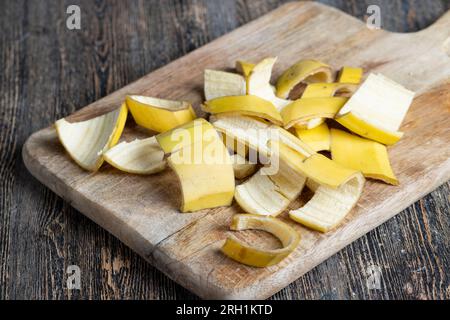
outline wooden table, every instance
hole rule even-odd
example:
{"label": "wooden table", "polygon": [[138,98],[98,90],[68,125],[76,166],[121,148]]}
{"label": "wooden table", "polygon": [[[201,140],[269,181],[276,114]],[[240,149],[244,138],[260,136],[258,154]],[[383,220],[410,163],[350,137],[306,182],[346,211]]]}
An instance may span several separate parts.
{"label": "wooden table", "polygon": [[[229,31],[275,8],[286,1],[254,0],[161,1],[33,1],[5,1],[0,12],[0,182],[0,299],[197,299],[194,295],[177,285],[41,184],[28,173],[21,159],[21,146],[31,133],[80,108]],[[275,299],[450,299],[450,243],[449,182],[442,186],[397,216],[352,244],[274,296]],[[380,4],[384,29],[402,32],[419,30],[430,24],[450,7],[450,3],[444,0],[374,1],[359,1],[329,0],[324,2],[363,19],[369,4]],[[66,9],[69,4],[78,4],[81,9],[81,30],[67,30],[66,25]],[[81,269],[81,290],[68,290],[66,268],[75,264]],[[379,267],[381,289],[368,289],[366,284],[368,268],[372,265]]]}

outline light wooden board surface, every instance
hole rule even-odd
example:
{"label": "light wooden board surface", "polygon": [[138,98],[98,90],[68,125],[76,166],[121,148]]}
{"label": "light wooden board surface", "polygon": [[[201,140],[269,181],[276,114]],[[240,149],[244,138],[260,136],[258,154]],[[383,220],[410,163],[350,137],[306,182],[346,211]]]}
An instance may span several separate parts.
{"label": "light wooden board surface", "polygon": [[[398,188],[369,180],[360,202],[339,228],[324,235],[307,229],[290,221],[303,237],[298,249],[279,265],[260,269],[243,266],[224,257],[218,250],[227,236],[231,216],[241,211],[237,205],[189,214],[178,213],[179,191],[175,175],[169,171],[146,177],[125,174],[106,165],[96,174],[83,171],[70,160],[57,140],[55,130],[49,127],[32,135],[22,149],[24,162],[33,175],[87,216],[117,237],[174,280],[204,298],[266,298],[281,289],[348,244],[385,221],[450,178],[450,129],[447,122],[450,112],[450,12],[445,15],[431,27],[418,33],[399,34],[370,30],[361,22],[339,11],[319,4],[306,2],[288,4],[177,60],[81,110],[72,119],[91,117],[118,106],[126,94],[140,94],[193,101],[200,115],[199,104],[202,100],[203,69],[230,69],[239,57],[255,62],[266,56],[277,55],[279,59],[274,76],[300,58],[314,58],[326,61],[337,68],[343,65],[361,66],[368,72],[380,72],[419,93],[402,126],[405,135],[399,143],[389,149],[393,168],[402,183]],[[260,232],[245,232],[252,242],[270,246],[274,245],[273,240]],[[130,125],[123,138],[128,139],[140,132]],[[299,199],[291,207],[298,207],[303,199]]]}

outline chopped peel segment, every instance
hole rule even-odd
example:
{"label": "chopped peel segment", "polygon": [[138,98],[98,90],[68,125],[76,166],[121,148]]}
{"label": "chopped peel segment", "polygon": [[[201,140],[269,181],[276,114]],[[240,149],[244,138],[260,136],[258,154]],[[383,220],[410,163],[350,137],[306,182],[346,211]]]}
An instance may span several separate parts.
{"label": "chopped peel segment", "polygon": [[358,174],[359,172],[352,169],[346,168],[322,155],[317,153],[305,158],[306,157],[282,142],[270,141],[271,144],[278,143],[278,150],[280,158],[283,161],[300,174],[303,175],[321,185],[330,187],[331,188],[337,188],[344,184]]}
{"label": "chopped peel segment", "polygon": [[340,71],[337,78],[337,82],[341,83],[358,84],[361,82],[362,77],[363,73],[363,69],[361,68],[356,68],[344,66]]}
{"label": "chopped peel segment", "polygon": [[172,153],[186,146],[188,146],[198,141],[202,141],[206,136],[210,136],[214,137],[217,134],[213,126],[209,122],[202,118],[199,118],[168,131],[156,135],[156,139],[163,151],[167,154]]}
{"label": "chopped peel segment", "polygon": [[131,95],[126,97],[126,103],[131,113],[137,124],[145,128],[158,132],[163,132],[183,124],[191,121],[197,117],[190,103],[183,101],[175,101],[136,95]]}
{"label": "chopped peel segment", "polygon": [[225,113],[230,114],[240,114],[263,118],[275,124],[281,125],[283,121],[278,111],[272,103],[257,96],[249,95],[242,96],[232,96],[222,97],[207,101],[203,104],[203,111],[215,114]]}
{"label": "chopped peel segment", "polygon": [[246,81],[244,77],[238,74],[221,71],[212,70],[206,69],[204,72],[204,92],[206,100],[211,100],[219,97],[230,96],[237,96],[246,95]]}
{"label": "chopped peel segment", "polygon": [[368,78],[352,96],[342,109],[338,113],[335,120],[356,134],[387,145],[395,144],[401,137],[402,133],[398,131],[401,124],[413,100],[414,93],[395,82],[381,75],[370,74]]}
{"label": "chopped peel segment", "polygon": [[236,179],[243,179],[253,174],[256,170],[257,166],[256,164],[249,161],[244,157],[238,154],[235,154],[231,155],[231,160],[233,165],[234,175]]}
{"label": "chopped peel segment", "polygon": [[165,169],[166,163],[164,159],[164,153],[160,147],[154,136],[146,139],[136,139],[130,142],[122,142],[107,151],[104,155],[105,160],[114,167],[122,171],[135,174],[153,174],[161,171]]}
{"label": "chopped peel segment", "polygon": [[334,161],[346,167],[361,171],[364,175],[366,177],[377,179],[393,185],[398,185],[399,183],[393,172],[390,164],[386,146],[377,142],[363,138],[357,136],[337,129],[331,129],[331,154]]}
{"label": "chopped peel segment", "polygon": [[277,97],[275,94],[274,89],[271,85],[270,82],[272,71],[273,66],[278,58],[272,57],[263,60],[254,66],[251,71],[247,79],[247,94],[257,96],[261,98],[271,102],[278,110],[282,110],[286,106],[291,103],[291,101]]}
{"label": "chopped peel segment", "polygon": [[302,207],[298,209],[290,211],[289,215],[291,219],[312,229],[322,232],[326,232],[334,228],[340,224],[356,204],[362,193],[365,180],[362,174],[359,173],[351,179],[336,189],[321,185],[309,180],[308,179],[307,185],[314,193],[313,197]]}
{"label": "chopped peel segment", "polygon": [[[348,98],[340,97],[329,97],[325,98],[304,98],[296,100],[284,108],[281,112],[281,116],[283,119],[284,127],[287,129],[293,126],[310,129],[307,124],[309,120],[320,118],[334,118],[337,113],[345,104],[348,100]],[[316,124],[320,125],[321,123]]]}
{"label": "chopped peel segment", "polygon": [[277,249],[260,249],[246,244],[231,234],[226,240],[221,250],[227,256],[234,260],[247,265],[257,267],[265,267],[277,264],[293,252],[300,242],[300,235],[292,227],[278,219],[266,216],[262,216],[249,214],[238,214],[233,217],[230,229],[236,231],[251,229],[266,231],[272,234],[281,241],[283,248]]}
{"label": "chopped peel segment", "polygon": [[304,142],[312,148],[315,152],[322,151],[330,151],[330,131],[327,124],[324,123],[312,129],[303,129],[295,128],[295,132],[297,136],[300,140]]}
{"label": "chopped peel segment", "polygon": [[327,65],[319,61],[315,60],[300,60],[289,68],[283,72],[283,74],[278,78],[276,86],[276,93],[278,97],[283,99],[287,99],[292,89],[296,86],[302,82],[306,83],[325,82],[332,82],[332,75],[331,68]]}
{"label": "chopped peel segment", "polygon": [[235,183],[232,163],[227,149],[217,135],[212,139],[198,140],[170,155],[167,160],[169,165],[176,174],[181,185],[182,201],[180,210],[183,212],[191,212],[204,209],[230,205],[233,199],[235,188]]}
{"label": "chopped peel segment", "polygon": [[121,107],[108,113],[89,120],[71,123],[63,119],[56,121],[55,126],[59,139],[66,150],[74,161],[80,166],[86,170],[93,171],[98,171],[104,160],[103,154],[117,143],[122,133],[126,120],[128,111],[124,103]]}
{"label": "chopped peel segment", "polygon": [[282,163],[280,163],[279,171],[275,174],[271,174],[266,167],[262,168],[248,180],[236,187],[235,196],[236,201],[245,212],[261,215],[275,216],[283,212],[293,200],[299,196],[306,182],[306,178]]}

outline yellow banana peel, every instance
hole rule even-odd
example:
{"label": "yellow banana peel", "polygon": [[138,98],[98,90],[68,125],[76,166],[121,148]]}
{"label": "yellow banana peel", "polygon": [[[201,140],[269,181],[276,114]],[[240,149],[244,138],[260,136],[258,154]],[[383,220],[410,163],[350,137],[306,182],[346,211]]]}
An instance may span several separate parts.
{"label": "yellow banana peel", "polygon": [[165,169],[166,163],[164,159],[164,153],[161,149],[154,136],[146,139],[139,139],[129,142],[121,142],[104,153],[104,159],[112,166],[122,171],[135,174],[153,174],[161,171]]}
{"label": "yellow banana peel", "polygon": [[71,158],[81,167],[86,170],[93,171],[98,171],[104,160],[104,153],[115,145],[118,141],[124,128],[128,111],[124,103],[121,107],[108,113],[89,120],[71,123],[64,119],[56,121],[55,126],[59,139]]}
{"label": "yellow banana peel", "polygon": [[393,185],[398,185],[399,183],[392,170],[389,160],[386,146],[377,142],[356,136],[338,129],[331,129],[331,151],[332,159],[338,163],[346,167],[360,171],[367,177],[377,179]]}
{"label": "yellow banana peel", "polygon": [[304,98],[296,100],[284,108],[281,112],[281,116],[283,120],[284,126],[287,129],[293,126],[310,129],[306,126],[308,121],[317,118],[334,118],[337,113],[345,104],[348,100],[348,98],[340,97],[329,97],[325,98]]}
{"label": "yellow banana peel", "polygon": [[271,233],[281,241],[283,248],[277,249],[262,249],[250,246],[232,235],[227,238],[221,250],[227,256],[236,261],[250,266],[259,267],[265,267],[277,264],[293,252],[300,242],[300,235],[292,227],[278,219],[266,216],[262,216],[249,214],[238,214],[233,217],[230,229],[236,231],[251,229],[265,231]]}
{"label": "yellow banana peel", "polygon": [[291,101],[285,99],[281,99],[275,95],[274,88],[271,86],[270,81],[272,73],[272,69],[277,59],[276,57],[271,57],[262,60],[252,68],[251,72],[247,79],[247,94],[257,96],[261,98],[271,102],[277,109],[277,110],[281,110],[291,102]]}
{"label": "yellow banana peel", "polygon": [[286,99],[288,98],[289,94],[294,87],[302,82],[306,83],[325,82],[332,82],[332,75],[331,68],[327,65],[319,61],[315,60],[300,60],[289,68],[283,72],[283,73],[278,79],[276,85],[276,94],[279,98]]}
{"label": "yellow banana peel", "polygon": [[411,104],[414,97],[414,92],[408,90],[399,84],[381,75],[370,74],[368,78],[354,94],[336,116],[336,120],[351,131],[361,136],[388,145],[394,144],[402,137],[402,132],[398,131],[401,124]]}
{"label": "yellow banana peel", "polygon": [[359,84],[361,81],[363,73],[363,69],[361,68],[355,68],[344,66],[340,71],[337,78],[337,82],[342,83],[355,84]]}
{"label": "yellow banana peel", "polygon": [[172,153],[183,148],[183,147],[188,146],[198,141],[203,141],[207,136],[209,141],[214,138],[217,134],[213,126],[209,122],[202,118],[198,118],[190,122],[175,128],[169,131],[164,132],[156,135],[156,139],[163,151],[167,154]]}
{"label": "yellow banana peel", "polygon": [[307,185],[314,193],[313,197],[302,207],[298,209],[289,211],[289,217],[295,221],[315,230],[322,232],[326,232],[336,227],[341,223],[356,204],[361,196],[365,181],[362,173],[358,173],[349,180],[336,189],[322,185],[310,180],[307,181]]}
{"label": "yellow banana peel", "polygon": [[324,123],[312,129],[303,129],[295,128],[295,132],[297,137],[311,147],[315,152],[322,151],[330,151],[330,131],[327,124]]}
{"label": "yellow banana peel", "polygon": [[281,125],[283,121],[278,111],[272,103],[257,96],[249,95],[242,96],[232,96],[222,97],[207,101],[203,104],[203,110],[212,114],[218,114],[222,113],[247,115],[262,118],[276,124]]}
{"label": "yellow banana peel", "polygon": [[245,212],[254,214],[272,216],[276,216],[283,212],[288,207],[290,203],[300,195],[306,181],[305,177],[299,174],[288,166],[280,162],[278,171],[274,174],[266,167],[262,168],[248,180],[236,187],[235,196],[236,201]]}
{"label": "yellow banana peel", "polygon": [[300,174],[324,186],[332,188],[337,188],[344,184],[358,174],[358,171],[344,167],[332,160],[322,155],[317,153],[305,158],[305,156],[290,147],[283,142],[270,140],[270,144],[273,145],[277,144],[279,158]]}
{"label": "yellow banana peel", "polygon": [[257,166],[256,164],[249,161],[244,157],[238,154],[235,154],[231,155],[231,160],[233,165],[234,175],[236,179],[243,179],[253,174],[256,170]]}
{"label": "yellow banana peel", "polygon": [[191,121],[197,117],[190,103],[182,101],[175,101],[135,95],[126,96],[126,103],[136,123],[145,128],[158,132],[163,132],[183,124]]}
{"label": "yellow banana peel", "polygon": [[209,140],[197,140],[192,144],[186,146],[170,155],[167,160],[170,167],[176,174],[181,185],[182,201],[180,210],[183,212],[191,212],[209,208],[231,205],[235,189],[235,183],[232,163],[228,151],[217,135],[215,139]]}

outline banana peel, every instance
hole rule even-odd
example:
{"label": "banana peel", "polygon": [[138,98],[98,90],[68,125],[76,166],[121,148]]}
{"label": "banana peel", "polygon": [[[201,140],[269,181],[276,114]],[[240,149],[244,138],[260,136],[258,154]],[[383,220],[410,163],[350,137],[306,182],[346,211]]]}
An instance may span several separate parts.
{"label": "banana peel", "polygon": [[277,174],[271,174],[267,168],[263,167],[249,179],[236,187],[235,196],[236,201],[245,212],[254,214],[272,216],[276,216],[283,212],[288,207],[290,203],[300,195],[306,181],[306,178],[282,163],[280,163]]}
{"label": "banana peel", "polygon": [[363,69],[361,68],[355,68],[344,66],[340,71],[337,78],[337,82],[342,83],[355,84],[359,84],[361,81],[363,73]]}
{"label": "banana peel", "polygon": [[359,173],[358,171],[344,167],[332,160],[320,154],[316,153],[306,157],[286,144],[281,141],[270,140],[271,147],[277,145],[278,154],[281,161],[283,161],[300,174],[308,178],[321,185],[336,189],[350,180]]}
{"label": "banana peel", "polygon": [[336,114],[336,121],[344,126],[351,131],[363,137],[388,145],[395,144],[402,137],[403,133],[398,130],[411,104],[414,97],[414,92],[408,90],[399,84],[381,75],[374,74],[370,74],[367,79],[353,95],[341,110]]}
{"label": "banana peel", "polygon": [[315,152],[324,151],[330,151],[330,131],[328,125],[324,123],[312,129],[305,129],[295,128],[295,133],[297,137],[311,147]]}
{"label": "banana peel", "polygon": [[336,129],[331,129],[331,151],[332,159],[343,166],[360,171],[367,177],[380,180],[393,185],[398,185],[399,183],[392,170],[389,160],[386,146],[380,143],[353,135],[353,134]]}
{"label": "banana peel", "polygon": [[192,144],[186,146],[171,154],[167,160],[169,166],[176,174],[180,183],[182,196],[181,212],[191,212],[209,208],[231,205],[235,190],[235,184],[233,166],[227,149],[217,135],[211,139],[197,140]]}
{"label": "banana peel", "polygon": [[220,114],[222,113],[247,115],[261,118],[276,124],[280,125],[284,122],[278,111],[272,103],[257,96],[251,95],[246,95],[242,96],[232,96],[222,97],[207,101],[203,104],[203,110],[212,114]]}
{"label": "banana peel", "polygon": [[356,204],[361,196],[365,181],[363,174],[359,173],[348,181],[336,189],[321,185],[311,180],[307,180],[307,185],[314,193],[313,197],[302,207],[298,209],[289,211],[289,217],[293,220],[315,230],[322,232],[327,232],[336,227],[341,223]]}
{"label": "banana peel", "polygon": [[169,131],[164,132],[156,135],[156,139],[165,154],[169,154],[181,149],[192,144],[203,141],[207,137],[214,138],[217,134],[213,126],[206,120],[202,118],[198,118],[190,122],[177,127]]}
{"label": "banana peel", "polygon": [[292,227],[278,219],[266,216],[262,216],[249,214],[238,214],[233,217],[230,229],[234,231],[238,231],[252,229],[265,231],[271,233],[281,241],[283,248],[277,249],[264,249],[256,248],[246,244],[231,234],[226,240],[221,250],[225,255],[234,260],[243,264],[256,267],[265,267],[277,264],[293,252],[300,242],[300,236]]}
{"label": "banana peel", "polygon": [[204,72],[204,94],[206,100],[210,100],[221,97],[228,96],[239,96],[246,95],[246,81],[244,77],[238,74],[221,71],[206,69]]}
{"label": "banana peel", "polygon": [[130,142],[121,142],[104,153],[104,159],[112,166],[122,171],[135,174],[153,174],[164,170],[166,166],[166,162],[164,159],[164,153],[160,147],[155,137],[154,136],[146,139],[136,139]]}
{"label": "banana peel", "polygon": [[[311,129],[311,126],[308,126],[308,121],[319,118],[334,118],[340,109],[345,105],[349,98],[341,97],[328,97],[326,98],[302,98],[293,102],[287,106],[281,111],[281,115],[284,124],[284,128],[288,129],[294,126],[302,128]],[[320,120],[316,126],[321,124]]]}
{"label": "banana peel", "polygon": [[318,82],[324,83],[332,81],[332,72],[330,66],[317,60],[300,60],[293,65],[282,73],[282,74],[278,79],[276,85],[276,95],[280,98],[287,99],[291,91],[294,87],[303,82],[308,84]]}
{"label": "banana peel", "polygon": [[158,132],[164,132],[183,124],[191,121],[197,117],[190,103],[183,101],[175,101],[136,95],[131,95],[126,97],[126,103],[136,123],[145,128]]}
{"label": "banana peel", "polygon": [[93,171],[98,171],[104,160],[104,153],[115,145],[118,141],[124,128],[128,111],[124,103],[121,107],[106,114],[84,121],[72,123],[63,118],[55,122],[55,126],[59,139],[71,158],[81,167],[86,170]]}
{"label": "banana peel", "polygon": [[231,154],[231,159],[233,166],[234,175],[236,179],[243,179],[251,175],[256,171],[257,165],[256,163],[253,163],[249,161],[244,157],[238,154],[233,154],[232,156]]}
{"label": "banana peel", "polygon": [[257,96],[270,102],[280,111],[286,106],[291,103],[291,101],[277,97],[275,94],[274,88],[271,86],[270,81],[273,67],[277,59],[276,57],[271,57],[262,60],[252,68],[250,73],[247,79],[247,94]]}

